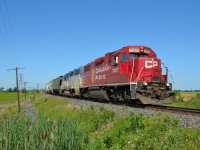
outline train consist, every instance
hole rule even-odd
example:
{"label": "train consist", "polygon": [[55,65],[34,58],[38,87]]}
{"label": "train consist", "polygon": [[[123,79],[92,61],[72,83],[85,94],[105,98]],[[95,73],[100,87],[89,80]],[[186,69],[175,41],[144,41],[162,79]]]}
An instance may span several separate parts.
{"label": "train consist", "polygon": [[172,84],[168,82],[168,70],[166,67],[166,74],[162,75],[161,61],[156,54],[151,48],[143,46],[126,46],[119,50],[112,52],[106,53],[105,56],[99,58],[89,63],[84,66],[69,72],[63,76],[58,77],[47,83],[45,89],[47,93],[52,94],[69,96],[73,97],[90,98],[102,99],[106,100],[125,101],[133,101],[145,104],[166,103],[171,103],[173,98]]}

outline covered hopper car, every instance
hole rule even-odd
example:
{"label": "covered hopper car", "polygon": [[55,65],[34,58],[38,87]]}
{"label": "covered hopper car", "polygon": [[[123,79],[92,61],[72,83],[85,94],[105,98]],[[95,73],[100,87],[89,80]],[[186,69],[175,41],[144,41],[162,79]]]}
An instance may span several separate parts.
{"label": "covered hopper car", "polygon": [[[122,101],[132,101],[139,102],[144,104],[165,103],[171,103],[173,98],[172,84],[168,82],[168,70],[166,67],[166,74],[164,75],[162,74],[161,61],[157,56],[155,52],[151,48],[144,46],[126,46],[119,50],[105,54],[105,56],[98,58],[82,67],[68,73],[61,78],[59,78],[58,90],[52,89],[55,91],[60,91],[60,94],[71,96],[76,96],[86,98],[93,98],[109,100]],[[54,82],[55,79],[48,83]],[[59,92],[54,93],[59,95]],[[48,90],[48,89],[45,90],[49,93]]]}

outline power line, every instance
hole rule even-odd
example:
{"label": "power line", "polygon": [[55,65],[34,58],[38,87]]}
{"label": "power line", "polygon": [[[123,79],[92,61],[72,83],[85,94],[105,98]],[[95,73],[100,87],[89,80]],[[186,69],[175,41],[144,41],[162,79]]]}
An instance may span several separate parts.
{"label": "power line", "polygon": [[[8,8],[8,6],[6,0],[4,0],[5,5],[3,8],[0,4],[0,13],[2,25],[2,27],[0,23],[0,28],[3,40],[2,44],[2,48],[5,44],[5,49],[3,48],[5,56],[7,55],[6,63],[8,61],[13,64],[12,65],[17,63],[17,52],[14,40],[13,32],[11,22],[9,13]],[[5,11],[3,9],[4,7]]]}
{"label": "power line", "polygon": [[[4,34],[1,25],[0,25],[0,31],[2,36],[1,36],[4,41],[3,43],[4,43],[4,45],[2,44],[2,48],[3,48],[5,55],[7,57],[7,59],[11,63],[11,57],[10,56],[8,45],[6,41],[6,39]],[[4,46],[5,46],[5,47]]]}
{"label": "power line", "polygon": [[[6,63],[3,65],[5,65],[9,66],[7,61],[6,60],[5,56],[6,58],[5,54],[4,56],[2,55],[0,55],[0,59],[4,62],[1,64]],[[5,51],[4,47],[1,43],[1,42],[0,40],[0,45],[2,50]],[[3,52],[2,51],[2,53],[3,53]]]}
{"label": "power line", "polygon": [[12,36],[11,40],[12,38],[13,45],[16,55],[17,59],[18,57],[17,51],[14,39],[14,33],[13,35],[12,25],[9,13],[8,8],[7,2],[8,1],[4,0],[5,2],[6,10],[8,18],[9,25],[11,33],[11,38]]}
{"label": "power line", "polygon": [[1,5],[0,6],[0,13],[2,17],[2,21],[4,26],[5,32],[7,34],[5,34],[8,40],[8,44],[10,48],[11,52],[11,55],[14,59],[16,64],[16,58],[15,60],[13,49],[11,45],[12,45],[11,42],[8,30],[7,28],[5,19],[3,11]]}
{"label": "power line", "polygon": [[19,93],[18,80],[18,70],[21,69],[25,69],[23,68],[16,67],[12,69],[8,69],[7,71],[9,71],[14,70],[16,73],[16,83],[17,93],[18,107],[18,111],[20,114],[20,106]]}

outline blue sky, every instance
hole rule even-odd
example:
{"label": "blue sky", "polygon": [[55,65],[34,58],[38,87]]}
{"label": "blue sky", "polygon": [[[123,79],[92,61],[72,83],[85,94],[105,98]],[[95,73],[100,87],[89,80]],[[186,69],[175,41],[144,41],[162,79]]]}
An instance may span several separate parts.
{"label": "blue sky", "polygon": [[[0,30],[0,87],[8,88],[15,87],[15,72],[6,70],[17,66],[26,68],[18,73],[24,74],[24,80],[29,82],[28,87],[36,88],[37,82],[42,89],[46,83],[53,78],[62,75],[103,55],[108,52],[116,50],[128,45],[142,45],[147,46],[153,49],[169,69],[173,77],[175,89],[200,89],[200,37],[200,0],[167,0],[163,1],[159,0],[125,0],[121,1],[111,0],[16,0],[6,0],[8,9],[7,15],[5,0],[0,0],[0,4],[2,13],[0,11],[0,26],[2,33]],[[9,21],[11,23],[11,30]]]}

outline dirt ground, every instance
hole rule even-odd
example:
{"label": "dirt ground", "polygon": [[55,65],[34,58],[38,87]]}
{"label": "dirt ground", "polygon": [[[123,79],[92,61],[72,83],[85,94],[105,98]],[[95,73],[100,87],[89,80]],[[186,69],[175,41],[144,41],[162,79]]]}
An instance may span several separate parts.
{"label": "dirt ground", "polygon": [[32,116],[33,114],[35,118],[36,117],[38,116],[38,111],[32,104],[30,100],[28,100],[24,101],[21,105],[21,110],[22,114],[26,116],[31,114],[30,113],[31,111]]}

